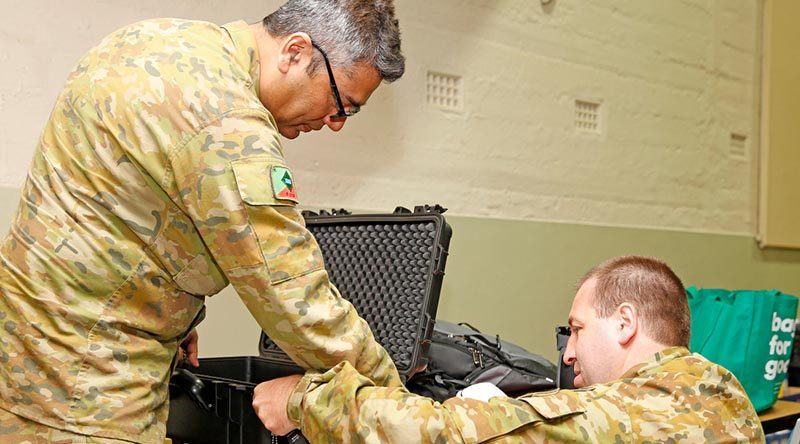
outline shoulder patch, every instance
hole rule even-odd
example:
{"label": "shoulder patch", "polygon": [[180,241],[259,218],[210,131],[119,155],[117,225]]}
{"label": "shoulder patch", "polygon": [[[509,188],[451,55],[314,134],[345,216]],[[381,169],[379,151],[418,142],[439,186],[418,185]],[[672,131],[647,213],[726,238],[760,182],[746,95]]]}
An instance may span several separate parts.
{"label": "shoulder patch", "polygon": [[290,170],[283,166],[273,165],[271,169],[271,179],[273,195],[275,199],[283,200],[287,200],[298,203],[298,200],[293,177]]}

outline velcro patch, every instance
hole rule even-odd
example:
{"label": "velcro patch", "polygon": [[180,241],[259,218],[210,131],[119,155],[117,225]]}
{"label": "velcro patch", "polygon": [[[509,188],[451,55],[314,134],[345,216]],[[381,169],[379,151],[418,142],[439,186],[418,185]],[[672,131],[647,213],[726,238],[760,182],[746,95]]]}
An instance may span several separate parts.
{"label": "velcro patch", "polygon": [[298,200],[293,178],[290,170],[286,167],[274,165],[271,169],[271,180],[274,199],[293,201],[292,202],[298,203]]}

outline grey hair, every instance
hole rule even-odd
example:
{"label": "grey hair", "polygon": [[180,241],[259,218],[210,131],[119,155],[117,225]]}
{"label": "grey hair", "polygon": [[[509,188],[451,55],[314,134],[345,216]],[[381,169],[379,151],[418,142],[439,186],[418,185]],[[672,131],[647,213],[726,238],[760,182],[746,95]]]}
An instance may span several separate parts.
{"label": "grey hair", "polygon": [[[289,0],[277,10],[263,19],[263,24],[268,33],[275,37],[287,36],[296,32],[303,32],[309,35],[313,42],[325,51],[333,67],[339,67],[347,72],[358,62],[366,62],[373,66],[384,81],[393,82],[403,75],[405,67],[405,59],[401,52],[401,42],[398,22],[395,16],[393,0]],[[308,71],[311,76],[323,65],[322,56],[316,50]]]}

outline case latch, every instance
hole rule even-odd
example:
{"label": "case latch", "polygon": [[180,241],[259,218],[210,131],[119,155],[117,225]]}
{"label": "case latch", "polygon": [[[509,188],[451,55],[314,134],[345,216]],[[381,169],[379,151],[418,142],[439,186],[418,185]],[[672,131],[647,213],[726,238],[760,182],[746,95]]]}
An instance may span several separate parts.
{"label": "case latch", "polygon": [[330,210],[330,212],[326,210],[320,210],[320,215],[324,216],[328,216],[330,215],[332,216],[349,215],[352,213],[351,212],[347,210],[342,208],[340,209],[335,209],[335,208]]}
{"label": "case latch", "polygon": [[447,211],[447,209],[438,204],[432,206],[425,204],[427,205],[414,206],[414,214],[442,214]]}
{"label": "case latch", "polygon": [[334,209],[328,210],[323,209],[319,211],[319,213],[313,211],[307,210],[302,211],[301,214],[304,218],[310,217],[325,216],[340,216],[353,214],[351,212],[342,208],[338,209]]}
{"label": "case latch", "polygon": [[447,209],[438,204],[432,206],[427,204],[415,206],[413,212],[405,207],[401,206],[396,207],[393,213],[394,214],[441,214],[447,211]]}
{"label": "case latch", "polygon": [[434,275],[443,275],[445,269],[447,257],[449,253],[442,245],[438,244],[436,246],[436,255],[434,267]]}

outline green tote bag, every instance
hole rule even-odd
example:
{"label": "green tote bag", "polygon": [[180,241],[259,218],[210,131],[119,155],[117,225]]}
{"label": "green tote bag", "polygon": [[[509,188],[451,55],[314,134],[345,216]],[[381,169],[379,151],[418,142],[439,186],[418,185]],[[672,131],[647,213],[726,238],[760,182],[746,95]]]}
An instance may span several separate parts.
{"label": "green tote bag", "polygon": [[690,349],[719,364],[731,371],[743,385],[756,411],[761,412],[774,404],[787,373],[796,322],[798,298],[775,290],[767,291],[704,289],[689,287],[687,291],[690,310],[692,315]]}

